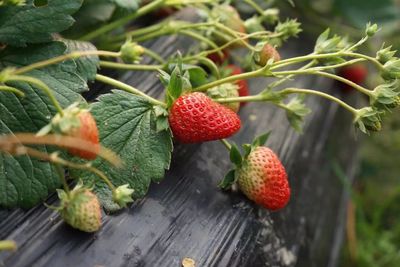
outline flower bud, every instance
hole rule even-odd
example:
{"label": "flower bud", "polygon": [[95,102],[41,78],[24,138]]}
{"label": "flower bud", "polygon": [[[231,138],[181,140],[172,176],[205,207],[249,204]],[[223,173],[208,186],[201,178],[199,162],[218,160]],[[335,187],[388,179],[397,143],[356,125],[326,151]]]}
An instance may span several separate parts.
{"label": "flower bud", "polygon": [[127,42],[123,45],[122,46],[120,50],[121,55],[121,59],[126,63],[136,63],[140,61],[141,59],[141,57],[144,53],[144,48],[136,43],[129,40],[127,40]]}
{"label": "flower bud", "polygon": [[379,25],[375,24],[368,23],[366,27],[366,31],[365,32],[367,36],[371,37],[375,35],[379,30],[378,26]]}
{"label": "flower bud", "polygon": [[129,188],[129,184],[124,184],[126,185],[119,186],[112,192],[113,200],[116,203],[121,207],[126,207],[128,203],[129,203],[133,202],[132,195],[134,191],[133,189]]}

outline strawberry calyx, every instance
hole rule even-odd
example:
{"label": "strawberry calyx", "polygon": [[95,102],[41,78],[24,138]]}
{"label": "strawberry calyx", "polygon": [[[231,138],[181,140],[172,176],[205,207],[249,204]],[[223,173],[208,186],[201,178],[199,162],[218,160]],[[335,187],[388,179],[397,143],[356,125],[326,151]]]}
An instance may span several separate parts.
{"label": "strawberry calyx", "polygon": [[113,201],[118,204],[121,208],[123,208],[127,207],[128,204],[133,202],[132,195],[134,191],[133,189],[129,188],[129,184],[125,184],[120,186],[113,190],[112,195]]}
{"label": "strawberry calyx", "polygon": [[37,134],[39,136],[43,136],[51,132],[64,135],[69,135],[74,129],[78,129],[81,125],[79,117],[80,113],[89,112],[89,110],[78,107],[79,103],[75,102],[64,110],[64,115],[62,116],[58,113],[53,117],[50,123],[42,128]]}
{"label": "strawberry calyx", "polygon": [[121,46],[120,52],[121,58],[125,63],[134,64],[140,62],[145,51],[143,47],[137,43],[132,41],[133,40],[129,39]]}
{"label": "strawberry calyx", "polygon": [[243,156],[239,148],[235,143],[230,146],[230,161],[235,165],[234,169],[230,170],[220,182],[218,186],[222,189],[227,190],[234,184],[236,183],[237,179],[237,171],[244,165],[242,164],[247,164],[247,159],[251,152],[255,150],[256,148],[264,145],[267,141],[271,133],[269,132],[255,138],[251,144],[242,144],[243,152]]}

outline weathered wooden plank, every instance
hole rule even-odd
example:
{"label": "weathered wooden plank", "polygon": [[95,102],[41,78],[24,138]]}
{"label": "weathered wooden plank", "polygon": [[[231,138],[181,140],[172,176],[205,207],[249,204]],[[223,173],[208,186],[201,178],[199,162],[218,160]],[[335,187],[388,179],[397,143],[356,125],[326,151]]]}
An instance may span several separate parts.
{"label": "weathered wooden plank", "polygon": [[[41,205],[30,210],[0,211],[0,239],[8,238],[16,240],[20,249],[14,254],[6,253],[0,254],[0,266],[125,266],[179,266],[183,257],[190,257],[196,260],[198,266],[327,266],[334,263],[337,258],[337,248],[341,241],[344,209],[347,196],[338,178],[332,173],[331,166],[332,157],[336,157],[351,174],[354,157],[355,143],[349,127],[351,119],[340,111],[337,106],[312,97],[308,102],[315,112],[308,118],[304,135],[298,135],[289,126],[282,111],[266,104],[254,104],[245,106],[240,113],[243,120],[243,129],[232,139],[239,143],[249,141],[256,135],[272,129],[272,134],[268,143],[278,154],[287,168],[292,186],[292,199],[287,208],[280,212],[272,213],[260,209],[248,201],[239,193],[224,193],[215,186],[230,166],[228,156],[223,147],[217,142],[183,146],[177,144],[172,165],[163,182],[152,186],[147,197],[134,205],[130,209],[115,215],[105,217],[103,229],[94,235],[78,232],[65,225],[55,213]],[[163,91],[154,74],[142,73],[131,73],[121,76],[123,80],[158,97]],[[177,47],[183,50],[188,47],[188,41],[170,37],[156,42],[151,46],[166,55],[175,52]],[[293,84],[302,87],[327,88],[332,86],[326,80],[304,78]],[[261,90],[267,84],[265,79],[251,80],[252,91]],[[298,47],[289,47],[291,53],[305,50]],[[52,204],[56,200],[54,196],[47,201]]]}

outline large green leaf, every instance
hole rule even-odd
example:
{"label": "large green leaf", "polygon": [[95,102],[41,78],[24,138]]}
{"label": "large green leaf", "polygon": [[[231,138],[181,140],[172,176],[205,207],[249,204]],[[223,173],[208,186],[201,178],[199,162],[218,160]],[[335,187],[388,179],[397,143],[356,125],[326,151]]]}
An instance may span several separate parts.
{"label": "large green leaf", "polygon": [[[29,207],[37,203],[44,198],[60,184],[56,173],[48,163],[29,158],[25,156],[16,157],[2,154],[0,158],[0,206],[7,207],[12,207],[16,206]],[[50,119],[56,112],[47,95],[38,89],[26,83],[16,82],[14,86],[20,89],[27,95],[22,99],[13,94],[0,91],[0,134],[10,134],[18,132],[36,132],[48,123]],[[88,89],[85,80],[77,74],[77,66],[75,62],[70,60],[63,63],[32,71],[25,74],[39,79],[48,85],[53,91],[56,97],[64,108],[76,101],[84,101],[80,94]],[[61,42],[54,42],[43,45],[31,45],[26,48],[7,48],[0,53],[0,69],[11,66],[15,67],[22,66],[64,54],[67,46]],[[37,147],[43,151],[48,151],[47,147]]]}
{"label": "large green leaf", "polygon": [[[87,81],[91,81],[94,80],[97,73],[97,69],[99,64],[99,56],[84,56],[74,60],[77,65],[77,73],[83,78]],[[74,51],[93,51],[97,50],[95,46],[89,42],[70,40],[62,40],[67,45],[67,49],[66,54]]]}
{"label": "large green leaf", "polygon": [[60,32],[68,28],[74,23],[74,19],[70,15],[76,12],[80,7],[83,0],[48,0],[46,5],[42,6],[36,7],[33,0],[29,0],[25,6],[8,6],[0,8],[0,43],[3,43],[15,46],[26,46],[27,43],[38,43],[50,41],[53,39],[51,34]]}
{"label": "large green leaf", "polygon": [[[116,186],[128,183],[135,190],[134,197],[139,198],[145,196],[151,181],[160,182],[164,176],[165,170],[169,168],[171,158],[172,144],[172,138],[169,129],[157,133],[156,124],[156,117],[154,111],[154,107],[143,98],[121,91],[114,90],[112,93],[101,96],[97,103],[92,104],[92,113],[96,119],[100,133],[101,144],[114,151],[121,157],[124,162],[124,167],[121,169],[114,169],[99,158],[92,165],[103,171],[112,181]],[[106,209],[112,211],[120,208],[111,202],[111,193],[104,183],[95,180],[96,190]],[[92,181],[99,178],[93,175],[87,175],[81,178]]]}
{"label": "large green leaf", "polygon": [[140,0],[85,0],[82,6],[79,11],[75,13],[73,17],[75,18],[76,22],[74,25],[65,32],[62,33],[69,38],[77,38],[83,35],[96,29],[108,21],[114,19],[116,19],[124,15],[128,12],[132,12],[139,8],[139,4]]}

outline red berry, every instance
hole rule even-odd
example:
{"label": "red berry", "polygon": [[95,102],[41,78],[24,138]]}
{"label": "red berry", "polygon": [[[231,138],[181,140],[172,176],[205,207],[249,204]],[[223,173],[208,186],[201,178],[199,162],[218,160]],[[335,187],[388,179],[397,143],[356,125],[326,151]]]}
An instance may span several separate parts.
{"label": "red berry", "polygon": [[[99,143],[99,138],[97,125],[95,120],[89,111],[83,111],[77,115],[80,122],[80,127],[72,128],[68,134],[69,136],[81,139],[88,142],[92,143],[94,148],[98,152],[100,148]],[[95,153],[79,149],[70,148],[68,151],[72,155],[80,157],[84,159],[92,160],[96,158],[97,153]]]}
{"label": "red berry", "polygon": [[290,189],[285,169],[276,155],[272,150],[266,147],[258,147],[251,152],[238,171],[238,185],[242,192],[250,199],[256,203],[266,208],[274,211],[285,207],[290,198]]}
{"label": "red berry", "polygon": [[223,55],[222,56],[218,53],[217,52],[209,54],[207,57],[208,59],[212,60],[215,64],[220,65],[224,63],[229,57],[230,55],[228,50],[224,49],[225,50],[222,50]]}
{"label": "red berry", "polygon": [[[367,69],[364,65],[360,64],[355,64],[357,65],[346,66],[340,69],[338,73],[338,75],[355,83],[359,85],[360,85],[365,81],[368,74],[368,70]],[[350,90],[352,87],[346,84],[342,83],[343,88],[348,89]]]}
{"label": "red berry", "polygon": [[[239,96],[248,96],[249,94],[249,88],[247,80],[238,80],[236,83],[239,88],[238,93],[239,91]],[[231,70],[231,75],[237,75],[243,73],[242,69],[239,67],[235,65],[232,64],[225,67]],[[242,101],[241,106],[243,106],[247,103],[243,102]]]}
{"label": "red berry", "polygon": [[196,92],[180,96],[176,101],[175,101],[170,110],[169,121],[170,126],[175,138],[183,143],[195,143],[222,139],[230,136],[236,133],[241,128],[241,121],[237,114],[228,108],[220,104],[213,101],[203,93]]}

